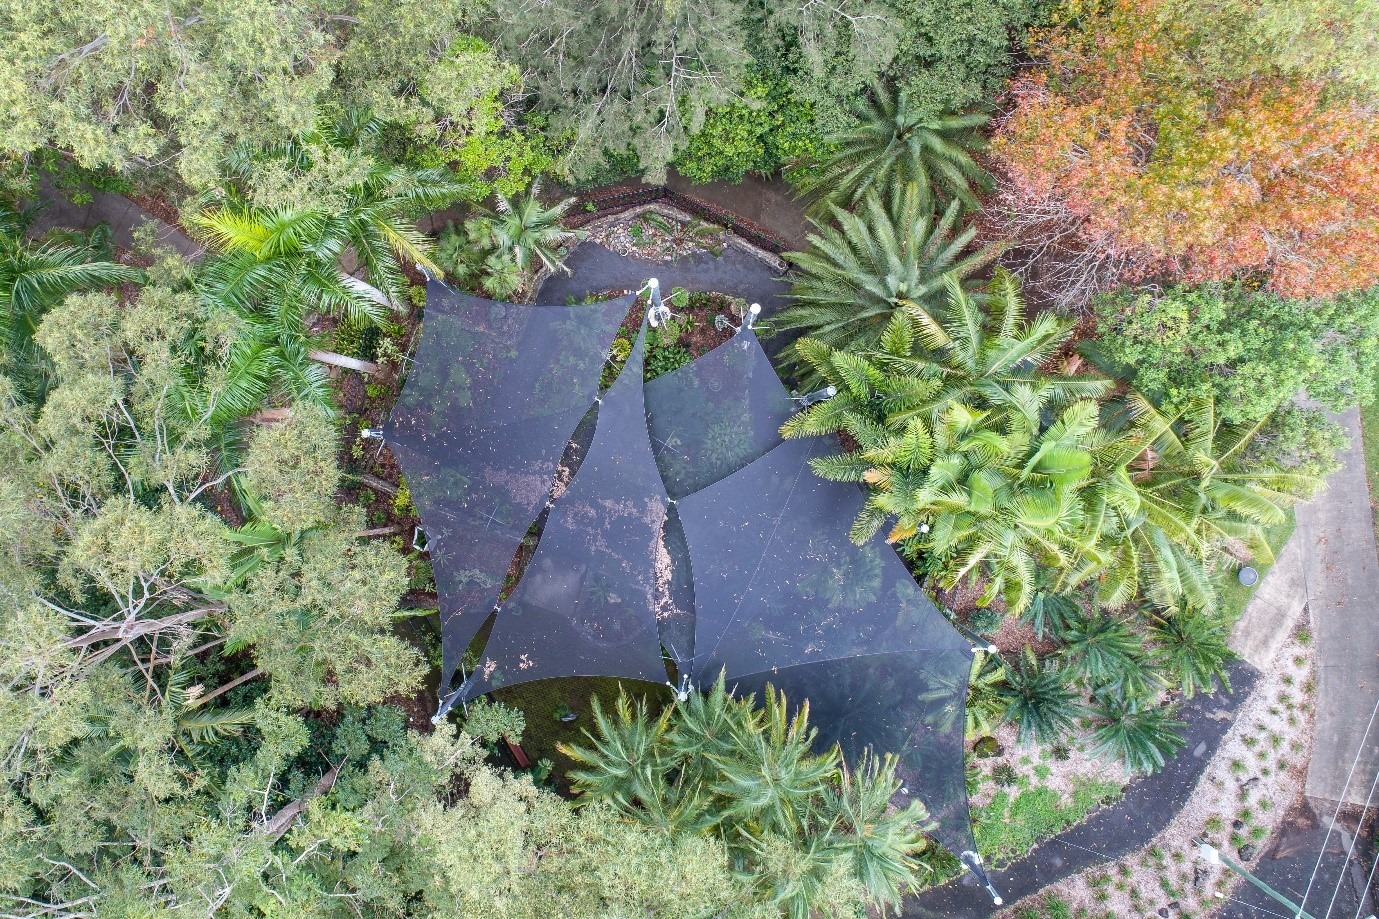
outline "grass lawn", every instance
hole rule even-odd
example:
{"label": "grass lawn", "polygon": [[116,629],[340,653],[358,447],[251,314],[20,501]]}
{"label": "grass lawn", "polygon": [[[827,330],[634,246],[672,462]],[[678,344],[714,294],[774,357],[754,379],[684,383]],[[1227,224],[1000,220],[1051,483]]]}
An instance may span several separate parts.
{"label": "grass lawn", "polygon": [[[1220,571],[1215,578],[1220,599],[1220,609],[1225,621],[1229,626],[1239,619],[1249,601],[1254,595],[1272,565],[1257,561],[1252,564],[1260,572],[1260,581],[1253,587],[1245,587],[1239,583],[1236,571]],[[1294,511],[1290,508],[1285,510],[1286,516],[1285,522],[1266,528],[1265,534],[1268,543],[1276,556],[1296,527]]]}
{"label": "grass lawn", "polygon": [[[592,698],[598,698],[605,712],[612,711],[622,686],[634,700],[646,696],[651,711],[658,714],[671,695],[664,686],[610,677],[576,677],[537,681],[494,690],[493,699],[524,711],[526,723],[521,745],[534,765],[543,757],[555,763],[553,777],[565,791],[564,773],[575,764],[556,749],[559,743],[588,743],[584,731],[593,729]],[[568,709],[578,716],[574,721],[562,722],[559,717]]]}

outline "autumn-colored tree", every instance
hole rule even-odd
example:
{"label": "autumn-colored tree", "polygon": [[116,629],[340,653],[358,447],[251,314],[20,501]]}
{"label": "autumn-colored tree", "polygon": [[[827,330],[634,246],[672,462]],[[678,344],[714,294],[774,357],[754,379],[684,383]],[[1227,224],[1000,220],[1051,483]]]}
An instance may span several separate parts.
{"label": "autumn-colored tree", "polygon": [[1049,64],[1022,77],[1012,86],[1013,109],[1000,125],[992,147],[1003,180],[994,210],[998,221],[1028,244],[1033,275],[1060,287],[1063,305],[1081,306],[1102,283],[1167,273],[1197,282],[1250,275],[1280,294],[1316,298],[1371,286],[1379,279],[1372,253],[1379,244],[1379,116],[1361,95],[1336,90],[1305,71],[1285,70],[1261,59],[1247,77],[1234,75],[1203,45],[1201,14],[1187,22],[1167,0],[1119,0],[1102,11],[1065,7],[1061,25],[1034,33],[1031,45]]}

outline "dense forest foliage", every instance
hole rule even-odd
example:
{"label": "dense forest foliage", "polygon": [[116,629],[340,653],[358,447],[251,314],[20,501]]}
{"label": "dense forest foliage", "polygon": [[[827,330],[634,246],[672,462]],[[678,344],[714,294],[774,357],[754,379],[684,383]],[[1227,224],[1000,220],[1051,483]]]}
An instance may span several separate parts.
{"label": "dense forest foliage", "polygon": [[[719,688],[662,713],[628,698],[598,710],[561,796],[544,766],[513,770],[495,754],[524,733],[523,713],[490,702],[434,726],[434,582],[404,523],[417,519],[404,483],[382,481],[357,432],[395,399],[425,302],[419,267],[490,297],[528,299],[581,235],[563,224],[576,200],[545,192],[677,172],[695,182],[781,175],[814,218],[807,251],[790,254],[793,305],[771,324],[799,336],[781,364],[791,386],[838,390],[785,425],[786,437],[842,435],[843,451],[815,462],[818,474],[868,488],[855,538],[885,537],[968,630],[987,636],[1014,622],[1036,637],[1017,654],[975,656],[967,725],[974,741],[1008,720],[1028,744],[1081,743],[1137,772],[1157,769],[1181,744],[1176,701],[1226,681],[1228,619],[1219,585],[1244,564],[1267,562],[1291,502],[1318,489],[1344,437],[1300,392],[1335,410],[1373,399],[1379,362],[1377,14],[1345,0],[1065,0],[842,0],[837,3],[393,0],[0,0],[0,765],[0,902],[4,915],[861,916],[952,870],[919,805],[894,810],[895,762],[811,751],[808,722],[775,695],[743,703]],[[43,198],[130,195],[204,247],[191,258],[145,234],[116,242],[107,227],[40,227]],[[381,368],[351,396],[328,368],[343,357]],[[460,216],[430,239],[416,223],[446,209]]]}

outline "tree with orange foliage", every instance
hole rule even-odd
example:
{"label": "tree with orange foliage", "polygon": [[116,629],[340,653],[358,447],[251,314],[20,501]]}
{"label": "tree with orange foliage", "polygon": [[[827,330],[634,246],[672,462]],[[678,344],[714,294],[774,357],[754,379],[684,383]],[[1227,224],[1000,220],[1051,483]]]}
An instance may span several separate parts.
{"label": "tree with orange foliage", "polygon": [[992,149],[1001,181],[991,214],[999,227],[1021,242],[1031,280],[1066,306],[1082,307],[1096,290],[1117,282],[1167,276],[1194,282],[1249,277],[1286,296],[1310,299],[1363,288],[1379,283],[1379,113],[1363,95],[1260,60],[1247,75],[1226,76],[1211,55],[1200,17],[1186,21],[1171,0],[1115,0],[1105,9],[1062,8],[1061,24],[1031,35],[1031,45],[1048,63],[1018,78],[1010,89],[1014,107],[1000,122]]}

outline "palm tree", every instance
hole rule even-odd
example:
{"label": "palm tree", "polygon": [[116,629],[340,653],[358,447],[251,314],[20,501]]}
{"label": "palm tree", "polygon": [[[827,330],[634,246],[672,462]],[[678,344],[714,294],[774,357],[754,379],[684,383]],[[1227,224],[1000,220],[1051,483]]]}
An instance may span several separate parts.
{"label": "palm tree", "polygon": [[1284,521],[1286,505],[1320,485],[1312,476],[1245,464],[1244,453],[1267,419],[1245,427],[1224,423],[1211,399],[1194,400],[1178,413],[1166,415],[1137,393],[1126,399],[1125,413],[1132,421],[1130,429],[1106,445],[1102,457],[1115,472],[1107,477],[1108,521],[1102,537],[1106,550],[1101,561],[1091,560],[1076,577],[1098,576],[1098,592],[1108,605],[1120,606],[1143,594],[1164,610],[1186,606],[1209,612],[1215,609],[1216,595],[1209,576],[1213,568],[1238,565],[1249,559],[1273,560],[1263,528]]}
{"label": "palm tree", "polygon": [[898,310],[931,325],[946,293],[945,273],[961,281],[994,259],[1000,250],[992,245],[967,255],[962,254],[977,232],[973,226],[958,230],[959,209],[955,201],[940,216],[934,213],[928,194],[915,182],[896,186],[885,202],[876,191],[867,192],[856,214],[833,207],[834,226],[813,222],[817,231],[808,235],[810,249],[787,255],[800,273],[790,293],[795,304],[773,322],[779,330],[802,329],[822,344],[839,349],[866,350],[877,346],[884,330]]}
{"label": "palm tree", "polygon": [[[207,265],[202,282],[220,296],[241,307],[253,308],[261,302],[294,301],[298,310],[346,316],[358,322],[381,320],[390,306],[403,302],[406,283],[399,264],[417,264],[439,274],[429,256],[430,243],[414,226],[415,219],[463,197],[470,190],[442,168],[419,169],[387,162],[368,152],[383,122],[353,111],[334,123],[323,118],[313,131],[287,144],[258,151],[237,150],[229,164],[232,181],[206,198],[206,205],[188,219],[188,226],[221,253]],[[259,204],[244,192],[257,169],[285,169],[295,175],[308,175],[327,150],[356,167],[346,182],[332,186],[330,196],[317,201]],[[349,255],[366,274],[367,283],[342,271],[341,259]]]}
{"label": "palm tree", "polygon": [[1058,406],[1077,399],[1100,399],[1110,392],[1113,384],[1105,378],[1073,375],[1050,376],[1040,368],[1071,340],[1073,325],[1048,312],[1027,321],[1018,279],[1006,269],[996,268],[980,299],[970,294],[951,273],[943,278],[947,302],[932,317],[928,312],[909,311],[897,314],[894,328],[888,328],[876,360],[887,369],[915,376],[941,379],[944,385],[933,405],[934,411],[953,401],[983,400],[991,407],[1002,407],[1026,397],[1023,393],[1049,394],[1043,405]]}
{"label": "palm tree", "polygon": [[[38,207],[21,207],[13,201],[0,198],[0,347],[7,369],[26,377],[42,376],[42,361],[32,339],[46,311],[71,293],[92,290],[138,280],[142,275],[137,269],[110,261],[101,235],[93,232],[91,239],[78,242],[54,238],[47,241],[32,242],[27,235],[38,212]],[[41,390],[42,380],[33,379],[34,384]]]}
{"label": "palm tree", "polygon": [[1004,718],[1017,725],[1021,743],[1049,744],[1072,731],[1085,709],[1078,694],[1071,688],[1067,673],[1053,663],[1037,659],[1031,648],[1026,647],[1018,664],[1006,670],[1007,680],[1002,692],[1006,702]]}
{"label": "palm tree", "polygon": [[1162,768],[1168,758],[1184,745],[1185,741],[1179,730],[1185,724],[1174,718],[1175,709],[1165,706],[1157,706],[1151,701],[1136,695],[1123,696],[1115,694],[1104,697],[1098,697],[1092,711],[1094,721],[1089,750],[1095,755],[1113,755],[1132,771],[1150,773]]}
{"label": "palm tree", "polygon": [[848,208],[864,198],[870,190],[888,188],[913,182],[936,195],[954,199],[974,211],[979,206],[972,186],[984,187],[989,180],[971,154],[981,140],[975,129],[990,120],[984,114],[934,115],[924,112],[908,92],[893,93],[881,83],[872,84],[872,100],[859,112],[860,124],[829,138],[827,157],[798,184],[802,194],[818,196],[819,201]]}
{"label": "palm tree", "polygon": [[1193,697],[1198,690],[1212,692],[1218,679],[1229,692],[1230,684],[1227,665],[1236,656],[1227,643],[1228,631],[1222,622],[1197,609],[1168,610],[1153,618],[1149,635],[1157,642],[1154,657],[1159,667],[1187,698]]}
{"label": "palm tree", "polygon": [[[308,315],[319,312],[359,323],[380,323],[402,299],[406,282],[399,263],[416,263],[440,274],[428,256],[429,244],[412,223],[415,217],[448,204],[467,191],[440,169],[416,169],[383,162],[367,153],[367,143],[379,129],[379,122],[354,114],[337,123],[322,122],[315,131],[288,144],[262,151],[238,152],[230,162],[232,181],[186,222],[217,251],[196,276],[200,295],[213,308],[229,311],[240,332],[220,375],[188,409],[196,415],[221,419],[251,413],[269,396],[310,402],[329,409],[331,402],[325,370],[309,357]],[[256,168],[309,172],[326,146],[349,158],[359,167],[349,183],[333,190],[331,199],[308,203],[259,205],[243,192]],[[366,272],[367,283],[344,272],[341,260],[349,256]]]}
{"label": "palm tree", "polygon": [[490,225],[495,249],[510,253],[512,261],[521,272],[531,272],[538,262],[549,271],[564,270],[561,248],[583,236],[583,232],[566,229],[562,224],[563,217],[576,199],[570,196],[551,207],[545,207],[539,199],[540,183],[537,179],[522,197],[514,199],[500,192],[496,194],[495,212],[491,217]]}
{"label": "palm tree", "polygon": [[1096,553],[1084,535],[1093,476],[1093,453],[1086,445],[1097,424],[1097,406],[1091,401],[1076,401],[1046,419],[1039,400],[1031,398],[1006,413],[953,402],[931,423],[924,413],[878,424],[863,417],[837,417],[823,411],[782,429],[788,437],[817,432],[821,421],[847,432],[859,445],[855,452],[812,460],[816,473],[831,480],[866,482],[870,487],[869,497],[853,527],[853,540],[863,543],[893,519],[888,541],[905,541],[925,554],[948,588],[966,576],[984,574],[989,584],[979,602],[984,605],[1003,595],[1010,611],[1017,614],[1029,603],[1040,566],[1066,567],[1076,557]]}

